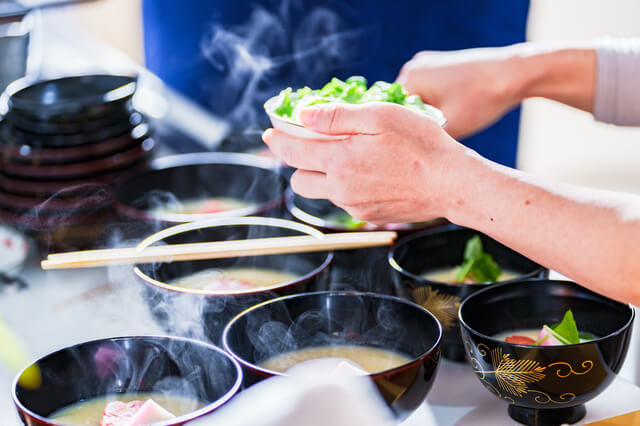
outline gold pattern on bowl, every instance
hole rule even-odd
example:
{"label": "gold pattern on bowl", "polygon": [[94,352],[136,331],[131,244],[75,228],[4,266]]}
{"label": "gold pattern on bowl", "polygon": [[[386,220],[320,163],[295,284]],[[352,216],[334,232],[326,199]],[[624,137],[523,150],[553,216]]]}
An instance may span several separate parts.
{"label": "gold pattern on bowl", "polygon": [[411,295],[416,303],[422,306],[434,315],[441,323],[443,329],[448,330],[457,326],[458,311],[461,301],[459,297],[453,294],[449,294],[443,293],[429,286],[423,286],[419,287],[415,287],[411,289]]}
{"label": "gold pattern on bowl", "polygon": [[[534,401],[540,404],[565,404],[575,400],[576,394],[572,392],[563,392],[556,400],[547,393],[537,389],[532,389],[530,385],[536,383],[539,387],[541,381],[550,376],[554,376],[561,379],[565,379],[573,375],[579,376],[587,374],[591,371],[594,365],[593,360],[585,360],[580,363],[580,368],[575,368],[570,363],[561,361],[543,365],[538,361],[525,359],[517,360],[512,358],[510,353],[504,354],[501,347],[490,348],[483,343],[479,343],[474,350],[471,344],[467,340],[466,344],[469,349],[469,358],[474,371],[489,390],[502,399],[515,403],[514,397],[521,398],[527,394],[536,394]],[[493,370],[485,370],[476,355],[485,363],[489,357]],[[493,375],[498,388],[486,380],[487,375]]]}

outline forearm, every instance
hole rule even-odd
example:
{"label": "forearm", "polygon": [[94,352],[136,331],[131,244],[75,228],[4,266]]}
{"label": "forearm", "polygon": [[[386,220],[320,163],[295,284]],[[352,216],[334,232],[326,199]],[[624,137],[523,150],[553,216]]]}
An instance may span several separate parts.
{"label": "forearm", "polygon": [[570,185],[554,183],[497,165],[486,160],[469,151],[460,168],[467,171],[456,183],[451,193],[456,194],[449,209],[448,218],[455,223],[481,231],[534,260],[569,277],[593,290],[618,300],[640,305],[640,197],[582,188]]}
{"label": "forearm", "polygon": [[567,47],[551,44],[526,43],[509,47],[511,55],[507,60],[510,62],[508,66],[512,87],[520,101],[532,97],[542,97],[554,100],[588,112],[593,112],[594,98],[596,90],[596,72],[597,68],[596,53],[593,46],[586,44]]}

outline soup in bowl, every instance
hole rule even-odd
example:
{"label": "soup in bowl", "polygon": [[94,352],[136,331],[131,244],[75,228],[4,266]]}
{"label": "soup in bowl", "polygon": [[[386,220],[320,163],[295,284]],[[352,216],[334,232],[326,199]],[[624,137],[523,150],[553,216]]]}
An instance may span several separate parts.
{"label": "soup in bowl", "polygon": [[[155,319],[169,332],[190,337],[205,338],[217,342],[226,323],[236,314],[250,306],[273,297],[313,290],[325,289],[328,282],[328,271],[333,255],[327,252],[253,256],[245,256],[223,259],[197,260],[136,265],[133,272],[144,285],[145,298]],[[208,220],[174,226],[157,233],[142,241],[138,247],[142,248],[165,243],[174,244],[305,235],[321,238],[324,234],[308,226],[283,219],[255,217],[240,217]]]}
{"label": "soup in bowl", "polygon": [[59,350],[40,359],[20,373],[13,384],[13,396],[20,420],[25,425],[97,425],[125,424],[135,416],[143,424],[151,423],[166,426],[180,425],[212,412],[230,400],[241,387],[242,371],[238,363],[222,350],[212,345],[184,338],[157,336],[133,336],[127,337],[109,338],[87,342]]}
{"label": "soup in bowl", "polygon": [[398,418],[405,418],[422,403],[433,383],[439,358],[439,348],[442,334],[440,325],[434,316],[416,304],[392,296],[353,292],[315,292],[276,298],[251,307],[238,315],[226,326],[223,335],[223,346],[245,369],[245,386],[268,377],[279,375],[309,374],[310,366],[314,374],[365,375],[371,378],[382,396]]}
{"label": "soup in bowl", "polygon": [[[634,315],[633,308],[600,295],[569,281],[538,280],[494,285],[473,294],[462,302],[459,313],[462,338],[476,376],[489,391],[509,404],[508,413],[516,421],[526,424],[551,424],[574,423],[586,416],[585,403],[597,396],[612,382],[622,366],[628,349]],[[521,344],[504,341],[524,334],[528,330],[548,327],[561,337],[566,334],[559,325],[566,322],[569,311],[575,324],[576,343],[566,344],[559,342],[548,344],[548,338],[541,337],[535,344]]]}
{"label": "soup in bowl", "polygon": [[[469,245],[492,257],[490,266],[496,264],[500,270],[500,274],[495,274],[498,282],[511,282],[515,280],[532,279],[546,276],[549,272],[545,268],[494,240],[473,230],[452,225],[445,226],[416,233],[398,241],[388,253],[388,261],[392,269],[394,285],[397,292],[424,307],[435,315],[442,324],[444,332],[442,351],[444,358],[456,361],[466,360],[458,324],[458,309],[462,301],[471,294],[490,285],[496,281],[483,281],[488,277],[474,277],[472,267],[468,276],[462,276],[460,282],[455,282],[465,261],[465,253]],[[480,266],[485,266],[490,261],[483,257],[478,261],[485,262]],[[469,267],[468,260],[465,267]]]}
{"label": "soup in bowl", "polygon": [[[158,158],[152,162],[150,171],[143,172],[117,186],[115,190],[115,204],[123,229],[141,229],[154,231],[170,225],[214,218],[262,215],[273,211],[282,205],[286,180],[281,174],[277,163],[268,159],[248,154],[209,152],[203,153],[184,154]],[[126,223],[137,226],[125,227]]]}

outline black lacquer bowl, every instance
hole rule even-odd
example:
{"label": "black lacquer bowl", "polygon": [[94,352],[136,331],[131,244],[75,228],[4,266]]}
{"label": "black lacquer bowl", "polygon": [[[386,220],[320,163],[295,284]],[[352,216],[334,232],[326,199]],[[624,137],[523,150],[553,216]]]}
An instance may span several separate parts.
{"label": "black lacquer bowl", "polygon": [[241,363],[245,372],[244,384],[249,385],[265,378],[283,374],[259,366],[268,358],[291,351],[319,346],[336,345],[361,345],[400,352],[410,357],[411,361],[396,368],[369,375],[387,403],[399,419],[407,417],[423,402],[434,381],[439,358],[439,350],[442,333],[440,325],[433,315],[417,305],[397,297],[355,292],[317,292],[282,297],[251,307],[234,318],[224,330],[223,343],[226,350]]}
{"label": "black lacquer bowl", "polygon": [[[541,280],[495,285],[473,294],[464,301],[460,308],[460,322],[463,341],[476,375],[485,387],[499,398],[509,403],[509,415],[519,422],[530,425],[555,425],[578,422],[587,413],[584,404],[602,392],[614,379],[623,364],[630,342],[634,312],[632,307],[609,299],[568,281]],[[490,337],[500,333],[525,329],[540,328],[560,321],[570,308],[580,331],[590,333],[598,338],[581,344],[558,346],[540,346],[513,344]]]}
{"label": "black lacquer bowl", "polygon": [[[374,292],[384,294],[395,294],[392,281],[391,273],[387,260],[387,249],[383,247],[374,247],[351,250],[342,250],[336,253],[332,270],[332,280],[334,290],[338,290]],[[406,223],[381,226],[376,226],[372,224],[363,224],[359,226],[357,221],[353,222],[353,227],[335,220],[336,216],[349,217],[345,211],[327,200],[309,199],[294,193],[290,186],[285,193],[285,202],[288,212],[296,219],[328,233],[339,232],[391,230],[397,232],[401,235],[433,227],[441,226],[447,222],[443,219],[437,219],[432,221],[410,224]]]}
{"label": "black lacquer bowl", "polygon": [[207,405],[197,410],[161,424],[166,425],[179,425],[212,412],[232,398],[239,389],[242,382],[242,370],[235,360],[219,348],[199,341],[173,337],[153,336],[137,336],[102,339],[83,343],[63,349],[35,361],[42,378],[40,385],[29,380],[28,387],[23,387],[19,380],[21,373],[13,384],[13,397],[21,422],[26,425],[55,425],[59,424],[46,418],[54,412],[81,400],[120,393],[143,392],[172,392],[199,400]]}
{"label": "black lacquer bowl", "polygon": [[[333,257],[332,253],[322,252],[238,257],[226,259],[200,260],[138,265],[133,271],[144,284],[145,297],[156,321],[170,333],[210,340],[215,343],[219,341],[223,328],[233,316],[252,305],[274,297],[312,290],[326,289],[328,284],[328,269]],[[216,219],[177,225],[157,233],[142,241],[138,247],[142,248],[159,243],[176,244],[303,235],[309,235],[321,238],[322,233],[305,225],[282,219],[254,217]],[[252,289],[229,291],[200,290],[172,285],[170,281],[210,268],[226,268],[230,267],[251,268],[263,268],[290,273],[298,277],[291,281],[269,287],[257,287]]]}
{"label": "black lacquer bowl", "polygon": [[[393,270],[394,285],[398,293],[421,305],[434,314],[442,324],[444,332],[442,353],[445,358],[456,361],[465,361],[465,352],[459,330],[457,316],[460,303],[471,294],[493,283],[471,284],[457,284],[434,281],[423,277],[425,273],[457,266],[462,263],[466,242],[475,235],[480,235],[484,250],[491,254],[500,267],[518,273],[518,280],[544,277],[548,275],[548,270],[496,241],[476,231],[454,225],[441,227],[413,234],[397,242],[388,253],[388,260]],[[504,283],[515,281],[511,280]]]}
{"label": "black lacquer bowl", "polygon": [[298,220],[313,226],[326,232],[372,231],[386,230],[400,232],[398,233],[410,232],[442,225],[447,222],[443,219],[437,219],[425,222],[391,224],[378,226],[368,223],[363,223],[359,226],[357,220],[351,224],[346,224],[340,220],[336,220],[336,217],[347,215],[345,211],[327,200],[315,199],[309,199],[294,193],[290,186],[286,192],[286,205],[287,209],[292,216]]}
{"label": "black lacquer bowl", "polygon": [[123,110],[127,108],[137,88],[137,76],[95,74],[71,76],[52,80],[38,81],[28,78],[17,80],[8,87],[6,92],[8,109],[14,113],[22,115],[27,119],[43,122],[61,124],[100,119]]}
{"label": "black lacquer bowl", "polygon": [[[152,161],[151,170],[135,176],[117,186],[115,190],[116,208],[122,223],[133,223],[138,230],[143,224],[147,234],[170,225],[220,217],[262,215],[275,210],[283,205],[285,179],[280,173],[278,165],[271,160],[247,154],[210,152],[204,153],[184,154],[159,158]],[[226,211],[197,214],[174,212],[154,213],[154,209],[160,206],[173,205],[179,206],[182,202],[199,199],[210,199],[215,197],[234,198],[249,205]]]}

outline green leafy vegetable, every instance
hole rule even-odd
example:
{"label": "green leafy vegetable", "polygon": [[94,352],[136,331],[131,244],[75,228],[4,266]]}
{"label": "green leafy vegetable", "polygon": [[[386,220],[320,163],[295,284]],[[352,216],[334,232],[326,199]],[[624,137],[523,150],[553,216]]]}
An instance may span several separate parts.
{"label": "green leafy vegetable", "polygon": [[358,85],[362,87],[366,90],[367,84],[367,80],[365,77],[361,76],[352,76],[348,78],[344,81],[348,84],[354,84]]}
{"label": "green leafy vegetable", "polygon": [[486,282],[493,282],[497,281],[502,272],[500,268],[489,253],[484,253],[481,240],[479,236],[477,235],[468,240],[465,247],[463,263],[458,269],[456,277],[456,281],[462,283],[468,280],[479,283]]}
{"label": "green leafy vegetable", "polygon": [[410,95],[405,99],[404,104],[418,110],[422,111],[426,111],[426,108],[420,97],[417,95]]}
{"label": "green leafy vegetable", "polygon": [[339,213],[332,217],[332,221],[340,225],[341,225],[350,230],[357,229],[365,225],[366,222],[358,220],[346,213]]}
{"label": "green leafy vegetable", "polygon": [[382,81],[376,82],[367,89],[367,79],[361,76],[352,76],[344,81],[334,77],[319,90],[313,90],[308,87],[304,87],[293,92],[290,87],[281,92],[281,102],[274,110],[275,114],[287,118],[295,119],[297,109],[307,106],[331,102],[342,102],[356,104],[378,101],[396,103],[421,112],[427,111],[420,97],[416,95],[409,96],[405,88],[398,83],[390,83]]}
{"label": "green leafy vegetable", "polygon": [[549,329],[556,338],[565,344],[576,344],[580,342],[580,338],[576,323],[571,310],[568,310],[565,314],[561,322],[555,324],[550,327],[545,326]]}
{"label": "green leafy vegetable", "polygon": [[282,100],[281,104],[275,109],[275,113],[281,116],[286,117],[292,117],[293,107],[293,103],[291,97],[292,89],[289,87],[281,92]]}

